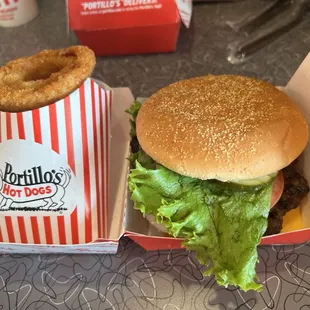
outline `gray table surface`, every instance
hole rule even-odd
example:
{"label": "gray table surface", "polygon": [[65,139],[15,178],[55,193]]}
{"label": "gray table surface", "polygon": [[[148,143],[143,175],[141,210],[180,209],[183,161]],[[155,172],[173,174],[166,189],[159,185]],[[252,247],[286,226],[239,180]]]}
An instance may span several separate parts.
{"label": "gray table surface", "polygon": [[[193,255],[181,250],[147,252],[125,237],[121,242],[118,255],[9,255],[0,257],[0,309],[147,309],[161,309],[165,310],[186,309],[310,309],[310,251],[309,244],[290,246],[259,247],[260,262],[257,268],[261,281],[266,285],[261,293],[244,293],[234,288],[225,289],[216,285],[213,277],[203,278]],[[233,66],[227,60],[227,45],[236,39],[237,35],[226,26],[226,21],[237,18],[245,12],[254,12],[263,5],[264,1],[249,0],[236,3],[206,4],[195,6],[192,24],[189,30],[182,29],[178,44],[177,52],[169,54],[123,57],[99,58],[94,76],[113,86],[129,86],[136,96],[147,96],[165,84],[188,77],[210,73],[237,73],[262,78],[278,85],[284,85],[310,49],[310,15],[298,26],[253,56],[245,63]],[[65,4],[63,0],[40,0],[40,16],[27,25],[17,28],[0,30],[0,66],[15,57],[31,54],[45,48],[60,48],[77,42],[73,34],[68,34],[65,13]]]}

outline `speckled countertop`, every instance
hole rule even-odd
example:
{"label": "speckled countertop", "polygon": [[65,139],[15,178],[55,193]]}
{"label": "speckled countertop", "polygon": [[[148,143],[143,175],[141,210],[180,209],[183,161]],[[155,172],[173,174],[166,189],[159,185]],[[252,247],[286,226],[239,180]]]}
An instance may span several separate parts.
{"label": "speckled countertop", "polygon": [[[0,309],[135,309],[161,309],[165,310],[186,309],[307,309],[310,303],[309,245],[263,247],[259,248],[260,262],[257,270],[265,287],[262,293],[244,293],[234,288],[226,289],[218,287],[212,277],[202,278],[196,262],[192,255],[182,250],[146,252],[125,237],[121,242],[118,255],[10,255],[0,257]],[[164,85],[183,78],[210,73],[239,73],[264,79],[283,86],[310,49],[310,15],[297,27],[254,55],[245,63],[233,66],[226,60],[228,53],[227,46],[237,38],[236,34],[226,26],[226,21],[238,18],[243,13],[249,11],[254,12],[267,1],[259,1],[249,0],[235,3],[204,4],[196,5],[190,30],[182,29],[176,53],[155,55],[99,58],[93,75],[111,86],[129,86],[136,96],[147,96]],[[76,43],[75,36],[66,32],[65,2],[61,0],[39,0],[40,16],[27,25],[17,28],[0,30],[0,66],[15,57],[31,54],[45,48],[59,48]]]}

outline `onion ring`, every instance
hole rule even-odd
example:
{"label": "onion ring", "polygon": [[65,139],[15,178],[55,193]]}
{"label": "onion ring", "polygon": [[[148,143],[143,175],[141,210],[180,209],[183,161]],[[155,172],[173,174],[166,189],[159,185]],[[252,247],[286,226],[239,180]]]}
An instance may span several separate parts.
{"label": "onion ring", "polygon": [[67,96],[81,85],[92,73],[96,63],[96,59],[93,51],[84,46],[73,46],[67,48],[56,50],[44,50],[34,55],[20,58],[10,61],[4,66],[0,68],[0,110],[7,112],[18,112],[30,110],[42,107],[55,102]]}

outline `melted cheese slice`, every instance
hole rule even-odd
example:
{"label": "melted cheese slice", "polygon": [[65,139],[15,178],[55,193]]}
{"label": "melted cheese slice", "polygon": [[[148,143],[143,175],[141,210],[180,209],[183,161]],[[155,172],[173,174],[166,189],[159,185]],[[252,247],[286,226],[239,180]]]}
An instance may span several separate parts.
{"label": "melted cheese slice", "polygon": [[301,209],[302,208],[298,207],[297,208],[290,211],[286,213],[286,214],[283,218],[282,231],[281,229],[282,234],[284,232],[288,232],[302,229],[306,228],[302,220],[301,213]]}

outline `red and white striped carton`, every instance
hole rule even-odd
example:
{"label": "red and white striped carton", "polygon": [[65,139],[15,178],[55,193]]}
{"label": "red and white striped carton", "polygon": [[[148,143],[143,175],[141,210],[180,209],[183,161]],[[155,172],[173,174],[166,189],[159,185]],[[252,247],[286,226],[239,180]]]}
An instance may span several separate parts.
{"label": "red and white striped carton", "polygon": [[[43,108],[19,113],[0,112],[0,248],[2,252],[9,248],[20,248],[19,251],[37,251],[37,245],[41,246],[42,251],[50,245],[55,247],[63,245],[82,245],[101,239],[108,239],[109,154],[110,148],[110,125],[112,92],[104,90],[91,79],[87,79],[78,89],[65,98]],[[29,245],[22,250],[21,245]]]}

